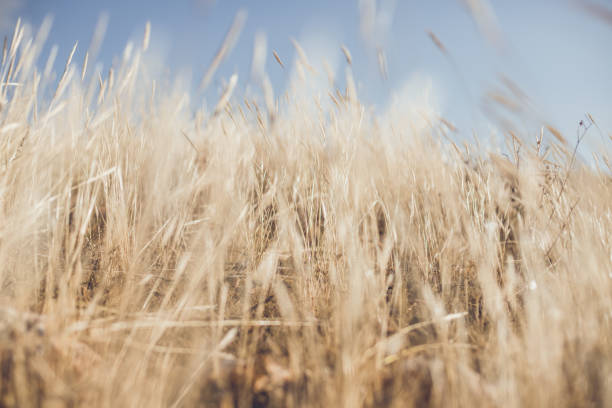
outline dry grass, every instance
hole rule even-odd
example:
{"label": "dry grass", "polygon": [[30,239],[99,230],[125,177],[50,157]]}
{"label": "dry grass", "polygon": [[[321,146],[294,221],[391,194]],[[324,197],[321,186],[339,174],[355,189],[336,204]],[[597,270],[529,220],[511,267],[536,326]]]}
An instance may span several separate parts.
{"label": "dry grass", "polygon": [[[544,140],[513,140],[523,148],[512,157],[467,153],[444,141],[449,123],[438,119],[418,132],[408,123],[381,124],[351,97],[336,93],[333,109],[312,114],[288,97],[286,107],[268,115],[251,102],[239,108],[228,96],[214,116],[203,110],[192,116],[183,99],[158,83],[154,91],[141,63],[142,49],[134,50],[110,76],[81,73],[70,63],[58,82],[34,69],[41,42],[28,43],[19,26],[3,57],[0,123],[0,406],[271,406],[535,406],[612,406],[612,181],[609,170],[591,170],[575,161],[573,149],[545,133]],[[552,146],[548,158],[541,151],[549,138]]]}

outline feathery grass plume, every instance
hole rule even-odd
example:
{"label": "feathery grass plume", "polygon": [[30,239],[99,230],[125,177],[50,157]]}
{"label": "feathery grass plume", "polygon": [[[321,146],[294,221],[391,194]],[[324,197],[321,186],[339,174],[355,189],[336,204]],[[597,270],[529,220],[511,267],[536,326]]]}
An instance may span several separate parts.
{"label": "feathery grass plume", "polygon": [[352,57],[350,52],[346,46],[342,44],[341,49],[345,57],[348,64],[351,65],[352,65]]}
{"label": "feathery grass plume", "polygon": [[144,33],[142,47],[143,51],[145,51],[149,48],[151,29],[151,24],[148,20],[145,26],[145,31]]}
{"label": "feathery grass plume", "polygon": [[234,47],[245,23],[246,22],[247,14],[246,10],[240,9],[236,15],[221,45],[206,71],[200,83],[200,90],[203,91],[207,88],[215,73],[222,61],[227,57]]}
{"label": "feathery grass plume", "polygon": [[316,73],[316,69],[311,65],[306,54],[304,50],[298,42],[298,41],[293,38],[292,37],[291,42],[295,49],[298,55],[298,60],[300,64],[301,64],[312,73]]}
{"label": "feathery grass plume", "polygon": [[488,0],[463,0],[470,13],[484,37],[494,46],[499,47],[502,45],[502,34],[493,8]]}
{"label": "feathery grass plume", "polygon": [[273,51],[273,55],[278,64],[282,67],[280,68],[284,68],[284,65],[278,54],[274,49]]}
{"label": "feathery grass plume", "polygon": [[593,16],[602,20],[609,24],[612,24],[612,10],[608,7],[597,3],[591,0],[575,0],[576,4],[581,7],[587,12]]}
{"label": "feathery grass plume", "polygon": [[213,112],[213,116],[217,116],[227,105],[236,85],[238,80],[238,74],[233,74],[223,92]]}
{"label": "feathery grass plume", "polygon": [[379,72],[381,76],[384,80],[386,80],[388,76],[387,67],[387,60],[385,51],[381,48],[380,47],[377,51],[377,58],[379,70]]}
{"label": "feathery grass plume", "polygon": [[87,52],[91,55],[92,60],[95,60],[97,57],[107,31],[110,17],[109,17],[108,13],[102,13],[99,17],[93,33],[91,41]]}

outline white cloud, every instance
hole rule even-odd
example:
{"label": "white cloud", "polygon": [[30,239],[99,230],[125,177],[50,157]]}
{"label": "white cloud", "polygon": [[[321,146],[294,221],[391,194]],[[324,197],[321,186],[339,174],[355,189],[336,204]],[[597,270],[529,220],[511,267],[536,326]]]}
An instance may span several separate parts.
{"label": "white cloud", "polygon": [[422,73],[413,73],[399,86],[397,91],[393,92],[383,115],[384,123],[388,123],[394,126],[401,124],[405,124],[407,128],[415,132],[419,132],[425,129],[440,116],[441,106],[441,101],[439,90],[435,87],[433,78],[429,75]]}

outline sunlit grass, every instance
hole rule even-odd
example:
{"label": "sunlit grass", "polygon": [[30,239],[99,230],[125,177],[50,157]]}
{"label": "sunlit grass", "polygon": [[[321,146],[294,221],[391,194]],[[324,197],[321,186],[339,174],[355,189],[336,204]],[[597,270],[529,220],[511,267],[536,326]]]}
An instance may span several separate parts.
{"label": "sunlit grass", "polygon": [[595,170],[577,161],[575,150],[554,128],[544,128],[540,138],[510,136],[507,156],[480,150],[474,145],[457,146],[452,124],[423,107],[424,117],[376,117],[358,101],[354,86],[325,94],[328,109],[289,94],[275,99],[262,74],[263,103],[238,99],[233,92],[237,79],[230,79],[214,109],[191,112],[183,94],[150,79],[142,59],[149,42],[149,26],[142,46],[133,48],[111,72],[99,73],[70,61],[58,78],[37,69],[44,36],[30,43],[19,23],[4,52],[1,65],[0,158],[0,405],[5,406],[416,406],[608,406],[612,404],[612,182],[605,155]]}

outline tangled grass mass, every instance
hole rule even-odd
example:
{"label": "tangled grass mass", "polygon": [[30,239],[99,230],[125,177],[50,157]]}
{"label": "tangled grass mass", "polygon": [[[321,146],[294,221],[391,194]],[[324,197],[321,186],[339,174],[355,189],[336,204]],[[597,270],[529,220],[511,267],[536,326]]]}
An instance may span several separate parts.
{"label": "tangled grass mass", "polygon": [[71,55],[62,74],[56,77],[37,60],[43,45],[39,37],[28,38],[18,22],[13,38],[5,43],[0,71],[0,407],[135,406],[320,407],[495,406],[513,407],[612,406],[612,181],[608,158],[602,153],[590,167],[556,129],[544,127],[538,136],[508,134],[508,154],[486,152],[475,143],[457,143],[454,127],[444,118],[429,116],[422,127],[407,120],[385,121],[359,102],[351,79],[347,88],[322,95],[329,108],[289,93],[276,99],[264,85],[264,103],[232,96],[236,78],[231,78],[214,109],[191,110],[189,101],[166,81],[153,81],[142,58],[148,43],[129,49],[110,72],[97,74],[86,60],[76,64]]}

